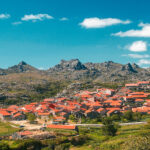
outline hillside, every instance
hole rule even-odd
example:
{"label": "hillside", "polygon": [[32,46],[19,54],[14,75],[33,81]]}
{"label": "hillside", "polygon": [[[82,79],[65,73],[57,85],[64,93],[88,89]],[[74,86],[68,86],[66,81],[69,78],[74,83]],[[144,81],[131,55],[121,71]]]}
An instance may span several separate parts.
{"label": "hillside", "polygon": [[[78,90],[92,88],[95,86],[105,86],[106,81],[109,85],[106,86],[112,86],[112,84],[119,84],[131,81],[144,80],[150,80],[150,69],[140,68],[137,64],[133,64],[127,63],[129,64],[124,65],[110,61],[102,63],[82,63],[77,59],[73,59],[68,61],[63,60],[55,66],[46,70],[40,70],[22,61],[17,65],[12,66],[7,69],[0,69],[0,104],[7,104],[20,103],[20,104],[29,102],[30,101],[37,101],[42,99],[46,97],[49,97],[57,95],[64,95],[67,93],[71,93]],[[63,94],[57,94],[62,92],[63,90]]]}
{"label": "hillside", "polygon": [[62,60],[62,61],[57,65],[52,68],[48,69],[47,73],[53,77],[57,79],[59,78],[63,79],[78,80],[85,80],[85,79],[104,82],[109,82],[128,81],[135,81],[143,79],[144,80],[148,80],[150,79],[149,74],[150,76],[150,72],[149,69],[140,68],[137,64],[133,64],[127,63],[129,64],[124,65],[110,61],[102,63],[87,63],[83,64],[77,59],[73,59],[69,61]]}
{"label": "hillside", "polygon": [[102,63],[94,63],[88,62],[90,63],[85,63],[79,62],[81,61],[77,59],[73,59],[68,61],[65,60],[61,60],[61,62],[53,67],[48,69],[49,70],[42,70],[42,71],[30,65],[23,61],[18,64],[8,68],[9,69],[0,69],[0,75],[4,76],[6,75],[24,73],[35,73],[39,75],[43,75],[58,80],[62,79],[63,80],[79,80],[77,81],[84,80],[91,80],[105,82],[111,82],[126,81],[130,81],[145,80],[149,80],[150,73],[150,69],[141,68],[136,64],[131,64],[129,63],[124,65],[110,61]]}

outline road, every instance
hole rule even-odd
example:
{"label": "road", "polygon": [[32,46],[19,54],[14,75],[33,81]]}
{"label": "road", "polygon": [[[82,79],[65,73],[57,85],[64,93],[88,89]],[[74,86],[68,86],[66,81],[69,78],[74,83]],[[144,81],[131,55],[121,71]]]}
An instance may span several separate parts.
{"label": "road", "polygon": [[[38,130],[42,127],[44,126],[40,124],[33,124],[27,123],[29,122],[25,120],[23,121],[12,121],[10,122],[14,124],[11,126],[16,127],[15,124],[24,126],[24,129],[27,130]],[[68,124],[71,125],[79,126],[90,127],[101,127],[104,125],[100,124]],[[132,125],[145,124],[148,122],[130,122],[128,123],[120,123],[119,125],[123,126]]]}
{"label": "road", "polygon": [[[121,123],[118,125],[122,126],[133,125],[143,124],[146,124],[148,122],[131,122],[127,123]],[[102,127],[104,125],[100,124],[69,124],[72,125],[81,126],[85,126],[98,127]]]}

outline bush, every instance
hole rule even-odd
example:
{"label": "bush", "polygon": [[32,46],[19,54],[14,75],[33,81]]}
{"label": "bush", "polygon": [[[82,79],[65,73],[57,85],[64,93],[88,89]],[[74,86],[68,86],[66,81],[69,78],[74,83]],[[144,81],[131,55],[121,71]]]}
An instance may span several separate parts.
{"label": "bush", "polygon": [[22,143],[20,143],[17,149],[18,150],[41,150],[42,145],[40,141],[34,140],[26,140]]}
{"label": "bush", "polygon": [[146,136],[135,136],[137,137],[133,136],[130,136],[128,140],[123,144],[122,149],[125,150],[150,150],[150,137]]}
{"label": "bush", "polygon": [[119,114],[115,114],[111,116],[111,119],[114,121],[120,121],[121,119],[120,115]]}
{"label": "bush", "polygon": [[114,136],[115,136],[119,126],[117,126],[117,125],[113,123],[112,119],[109,117],[105,118],[104,118],[102,122],[104,126],[102,127],[102,131],[103,135]]}
{"label": "bush", "polygon": [[69,120],[71,120],[73,122],[77,123],[78,121],[78,120],[75,115],[74,116],[73,114],[69,116]]}
{"label": "bush", "polygon": [[36,117],[33,113],[29,113],[28,115],[27,113],[27,119],[28,119],[30,123],[34,123],[36,119]]}
{"label": "bush", "polygon": [[133,120],[136,121],[140,121],[142,118],[142,116],[140,112],[137,112],[133,113]]}
{"label": "bush", "polygon": [[55,150],[69,150],[70,147],[70,143],[65,143],[60,145],[59,145],[55,147]]}
{"label": "bush", "polygon": [[150,129],[150,120],[148,120],[146,125],[143,127],[146,129]]}
{"label": "bush", "polygon": [[9,145],[5,143],[0,142],[0,150],[10,150]]}
{"label": "bush", "polygon": [[88,140],[88,137],[84,135],[81,136],[73,137],[70,142],[71,142],[71,144],[75,146],[82,145]]}
{"label": "bush", "polygon": [[123,118],[128,120],[129,121],[133,121],[133,112],[132,111],[128,111],[124,113]]}

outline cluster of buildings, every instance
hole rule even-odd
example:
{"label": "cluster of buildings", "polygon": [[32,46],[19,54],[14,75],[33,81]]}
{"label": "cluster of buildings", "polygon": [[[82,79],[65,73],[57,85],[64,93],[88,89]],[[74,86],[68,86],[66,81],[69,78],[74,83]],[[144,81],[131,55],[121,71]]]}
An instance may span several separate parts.
{"label": "cluster of buildings", "polygon": [[97,89],[96,91],[81,91],[70,97],[65,97],[49,98],[45,99],[41,102],[36,102],[21,106],[12,105],[7,108],[1,108],[0,111],[0,119],[3,120],[25,120],[26,118],[26,114],[29,113],[34,113],[36,117],[37,117],[46,121],[51,120],[53,125],[54,124],[64,124],[72,114],[78,118],[81,118],[82,116],[90,118],[95,118],[99,116],[99,115],[103,115],[110,116],[117,113],[122,113],[128,110],[132,110],[134,112],[139,112],[143,113],[150,114],[150,98],[149,100],[150,93],[144,92],[133,92],[132,87],[138,86],[138,88],[149,89],[150,87],[150,82],[148,81],[144,81],[134,84],[126,84],[125,87],[116,90],[104,88]]}
{"label": "cluster of buildings", "polygon": [[140,82],[127,84],[124,86],[130,89],[134,89],[139,90],[143,89],[142,90],[146,89],[144,90],[150,89],[150,81],[138,81]]}

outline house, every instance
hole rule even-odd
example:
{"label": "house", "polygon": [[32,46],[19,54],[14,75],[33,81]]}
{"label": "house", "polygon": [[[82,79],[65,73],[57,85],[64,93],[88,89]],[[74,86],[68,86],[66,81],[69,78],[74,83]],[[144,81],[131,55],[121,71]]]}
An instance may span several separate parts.
{"label": "house", "polygon": [[139,85],[136,83],[133,83],[129,84],[125,84],[125,87],[129,89],[135,89],[139,88]]}
{"label": "house", "polygon": [[96,110],[99,114],[104,115],[106,114],[107,110],[103,108],[100,108]]}
{"label": "house", "polygon": [[143,89],[150,89],[150,81],[142,81],[138,82],[139,87]]}
{"label": "house", "polygon": [[144,106],[142,107],[140,107],[132,108],[133,113],[134,112],[139,112],[143,114],[146,114],[150,112],[150,107]]}
{"label": "house", "polygon": [[25,120],[26,118],[27,117],[23,114],[19,112],[14,115],[12,117],[13,120],[19,120],[17,121],[21,120]]}
{"label": "house", "polygon": [[114,114],[118,114],[122,111],[121,110],[120,108],[108,108],[107,111],[108,109],[107,116],[110,116]]}
{"label": "house", "polygon": [[111,89],[107,89],[103,88],[101,89],[97,89],[97,92],[101,92],[103,94],[107,96],[112,96],[115,92],[115,90]]}
{"label": "house", "polygon": [[19,139],[24,139],[28,138],[28,136],[32,135],[32,132],[28,131],[20,131],[22,132],[17,132],[13,134],[12,135],[12,139],[16,139],[14,140]]}
{"label": "house", "polygon": [[0,119],[3,120],[11,120],[12,118],[11,114],[9,112],[5,110],[0,110]]}
{"label": "house", "polygon": [[90,109],[84,112],[84,114],[85,116],[90,118],[93,119],[99,116],[99,113],[97,111],[91,110]]}
{"label": "house", "polygon": [[54,100],[56,99],[52,98],[51,98],[44,99],[44,102],[47,102],[54,103]]}
{"label": "house", "polygon": [[40,112],[36,114],[38,115],[37,116],[41,118],[42,119],[46,120],[49,119],[50,113],[48,112]]}
{"label": "house", "polygon": [[7,108],[8,109],[18,110],[20,108],[16,105],[12,105]]}
{"label": "house", "polygon": [[78,132],[78,127],[74,125],[48,125],[47,128],[54,129],[63,129],[70,130],[74,130]]}
{"label": "house", "polygon": [[111,106],[117,108],[117,107],[120,108],[121,106],[121,105],[120,101],[112,101],[110,104]]}
{"label": "house", "polygon": [[126,96],[122,98],[127,102],[134,102],[136,98],[135,98],[132,96]]}
{"label": "house", "polygon": [[59,116],[55,116],[54,118],[53,116],[52,123],[53,124],[64,124],[66,120],[66,118]]}

